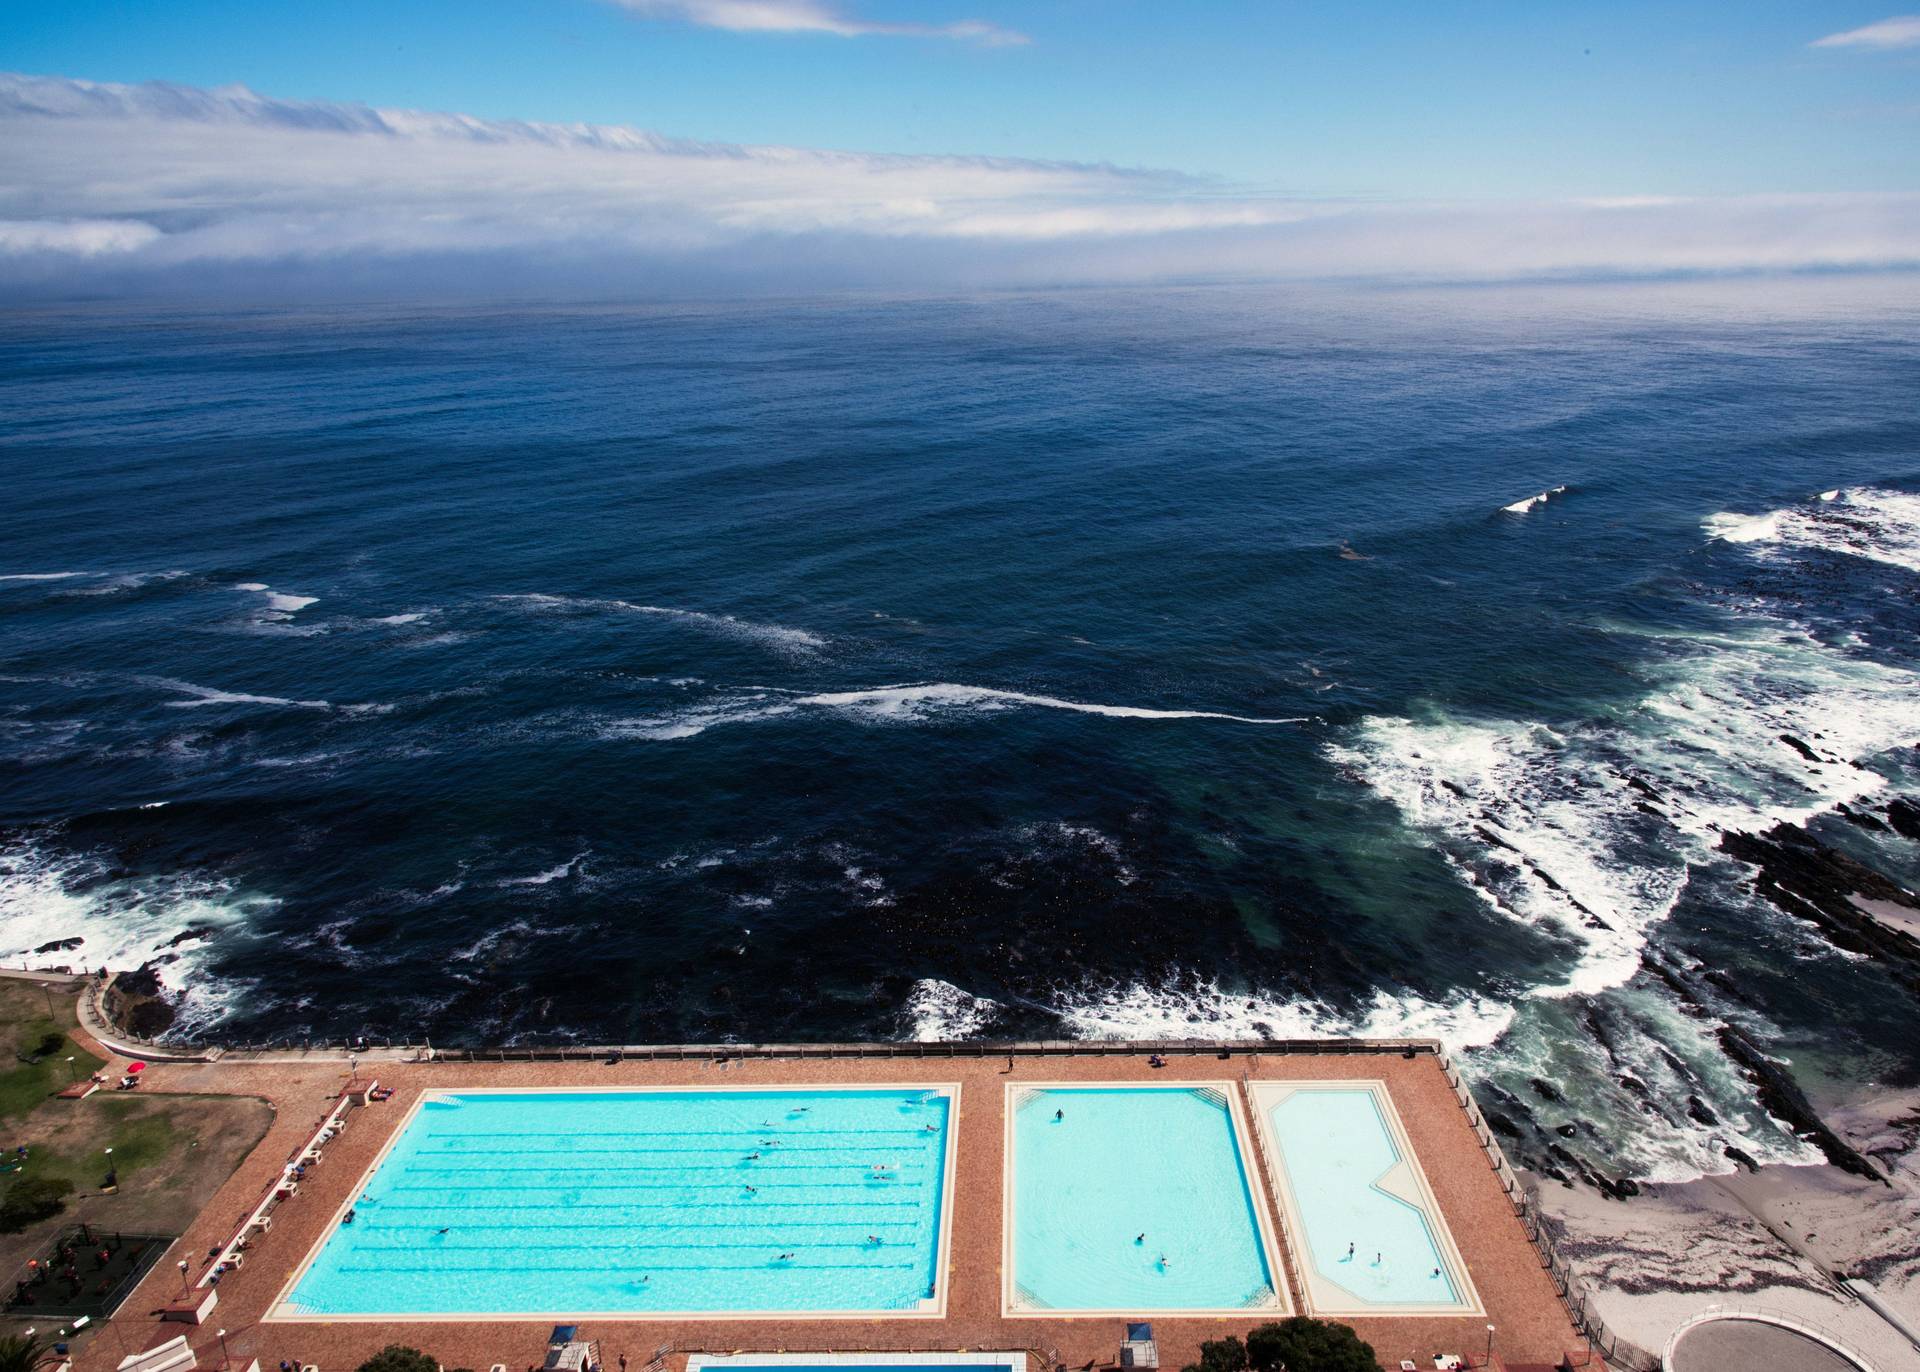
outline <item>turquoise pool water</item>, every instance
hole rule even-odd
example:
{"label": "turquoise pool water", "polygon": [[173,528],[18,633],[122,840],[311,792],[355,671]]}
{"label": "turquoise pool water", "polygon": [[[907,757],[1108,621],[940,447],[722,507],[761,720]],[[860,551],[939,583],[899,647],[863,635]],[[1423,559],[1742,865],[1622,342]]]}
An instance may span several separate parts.
{"label": "turquoise pool water", "polygon": [[934,1294],[951,1102],[943,1092],[907,1091],[455,1093],[425,1103],[363,1189],[350,1224],[338,1225],[287,1300],[302,1314],[399,1314],[907,1310]]}
{"label": "turquoise pool water", "polygon": [[1224,1096],[1210,1089],[1039,1089],[1015,1097],[1012,1130],[1012,1262],[1015,1302],[1027,1308],[1132,1312],[1232,1309],[1275,1302],[1273,1281],[1257,1225],[1248,1179]]}
{"label": "turquoise pool water", "polygon": [[1267,1110],[1279,1158],[1286,1172],[1303,1235],[1313,1266],[1320,1277],[1354,1296],[1363,1305],[1455,1305],[1461,1300],[1423,1208],[1382,1189],[1380,1183],[1403,1159],[1372,1091],[1365,1088],[1297,1089]]}

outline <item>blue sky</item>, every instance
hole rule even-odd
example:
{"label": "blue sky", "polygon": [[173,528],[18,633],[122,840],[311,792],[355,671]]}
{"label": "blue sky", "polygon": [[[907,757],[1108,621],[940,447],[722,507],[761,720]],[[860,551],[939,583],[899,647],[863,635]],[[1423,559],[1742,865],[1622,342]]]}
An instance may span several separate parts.
{"label": "blue sky", "polygon": [[0,15],[0,292],[194,290],[223,283],[384,291],[433,279],[450,290],[806,290],[1258,278],[1474,281],[1920,268],[1920,16],[1853,4],[1426,3],[1147,3],[1143,0],[543,0],[275,3],[270,0],[17,0]]}
{"label": "blue sky", "polygon": [[973,153],[1174,168],[1283,194],[1389,196],[1712,194],[1776,191],[1920,190],[1920,48],[1812,48],[1812,40],[1889,18],[1889,9],[1851,4],[1711,3],[1146,3],[1141,0],[1064,0],[1049,4],[869,1],[834,6],[840,15],[873,22],[985,21],[1031,41],[998,45],[951,38],[728,31],[593,0],[273,3],[268,0],[68,0],[8,7],[0,67],[122,83],[161,79],[209,88],[239,81],[270,96],[459,111],[486,117],[629,124],[698,139],[916,153]]}

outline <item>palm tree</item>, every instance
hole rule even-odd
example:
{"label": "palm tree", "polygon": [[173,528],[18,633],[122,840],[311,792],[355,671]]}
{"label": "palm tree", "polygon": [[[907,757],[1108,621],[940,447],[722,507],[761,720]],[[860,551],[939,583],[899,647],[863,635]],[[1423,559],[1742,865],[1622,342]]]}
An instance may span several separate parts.
{"label": "palm tree", "polygon": [[29,1335],[0,1335],[0,1372],[33,1372],[48,1356],[48,1345],[36,1337]]}

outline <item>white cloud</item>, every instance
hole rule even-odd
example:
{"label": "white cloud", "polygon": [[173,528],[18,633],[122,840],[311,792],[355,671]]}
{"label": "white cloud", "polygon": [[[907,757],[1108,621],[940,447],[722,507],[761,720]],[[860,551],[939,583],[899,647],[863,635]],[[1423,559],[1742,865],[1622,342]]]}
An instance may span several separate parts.
{"label": "white cloud", "polygon": [[693,142],[628,127],[485,120],[458,114],[275,100],[238,87],[217,90],[0,75],[0,289],[185,289],[242,278],[258,284],[383,281],[400,290],[431,278],[449,292],[498,293],[507,282],[532,290],[803,291],[861,284],[918,289],[1152,279],[1381,277],[1460,280],[1920,265],[1920,196],[1613,197],[1597,201],[1361,202],[1242,195],[1174,173],[1004,158],[887,155]]}
{"label": "white cloud", "polygon": [[859,19],[834,6],[811,0],[610,0],[625,9],[648,17],[670,19],[736,32],[822,33],[843,37],[878,36],[925,37],[961,40],[994,46],[1025,44],[1026,36],[989,23],[967,20],[943,24],[893,23]]}
{"label": "white cloud", "polygon": [[1895,16],[1859,28],[1831,34],[1814,41],[1810,47],[1853,47],[1877,49],[1890,49],[1920,46],[1920,16]]}
{"label": "white cloud", "polygon": [[148,245],[160,236],[159,230],[140,220],[0,220],[0,255],[21,255],[37,253],[71,254],[84,257],[131,252]]}

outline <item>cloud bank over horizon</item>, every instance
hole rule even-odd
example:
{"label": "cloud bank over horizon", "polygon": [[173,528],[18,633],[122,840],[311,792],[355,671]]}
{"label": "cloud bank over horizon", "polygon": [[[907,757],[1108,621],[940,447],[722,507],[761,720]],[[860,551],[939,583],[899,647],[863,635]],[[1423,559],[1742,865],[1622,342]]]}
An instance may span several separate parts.
{"label": "cloud bank over horizon", "polygon": [[697,142],[624,126],[522,122],[357,104],[274,100],[244,88],[112,83],[0,73],[0,290],[12,295],[129,294],[206,289],[385,290],[407,282],[474,295],[534,291],[789,292],[857,286],[931,289],[1164,280],[1384,278],[1453,281],[1889,268],[1920,265],[1920,195],[1639,196],[1550,201],[1357,201],[1258,196],[1172,172],[1009,158],[907,155]]}

